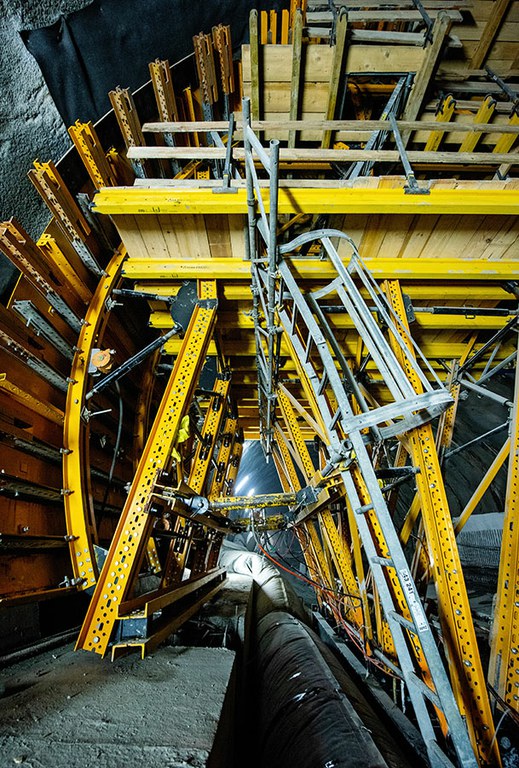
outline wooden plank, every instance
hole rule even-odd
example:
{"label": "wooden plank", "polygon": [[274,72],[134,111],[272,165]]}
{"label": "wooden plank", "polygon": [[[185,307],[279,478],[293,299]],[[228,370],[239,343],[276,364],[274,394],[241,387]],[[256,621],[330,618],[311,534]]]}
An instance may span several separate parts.
{"label": "wooden plank", "polygon": [[142,258],[147,258],[149,255],[145,241],[143,239],[137,222],[135,216],[128,214],[120,214],[114,221],[120,236],[128,253],[129,257]]}
{"label": "wooden plank", "polygon": [[412,224],[409,230],[409,236],[399,255],[399,258],[406,259],[416,259],[420,257],[421,253],[437,223],[439,218],[438,216],[415,216]]}
{"label": "wooden plank", "polygon": [[510,222],[506,222],[499,231],[487,245],[482,254],[482,258],[492,261],[504,259],[506,253],[506,258],[519,259],[519,245],[517,241],[519,228],[519,221],[513,220]]}
{"label": "wooden plank", "polygon": [[[434,23],[432,32],[433,42],[427,47],[423,61],[415,79],[412,91],[404,112],[404,119],[409,120],[415,120],[419,113],[432,77],[438,63],[442,50],[445,38],[449,31],[451,26],[451,20],[447,15],[440,13]],[[409,141],[410,133],[405,133],[402,137],[405,145]]]}
{"label": "wooden plank", "polygon": [[180,225],[177,225],[177,217],[171,214],[165,214],[161,213],[157,218],[159,224],[163,234],[164,239],[167,244],[169,255],[169,257],[174,259],[182,257],[182,251],[177,234],[180,230]]}
{"label": "wooden plank", "polygon": [[200,214],[180,214],[175,216],[176,232],[179,251],[174,257],[176,258],[195,259],[201,259],[211,257],[211,253],[207,234],[204,221],[204,215]]}
{"label": "wooden plank", "polygon": [[[477,43],[485,29],[486,24],[483,22],[476,22],[473,24],[467,24],[457,27],[456,30],[462,40],[463,44],[468,41]],[[504,21],[500,28],[495,41],[504,42],[516,42],[519,38],[519,20],[514,21]],[[473,69],[471,62],[468,68]]]}
{"label": "wooden plank", "polygon": [[[302,123],[306,120],[314,120],[322,118],[325,114],[328,98],[328,85],[322,82],[316,83],[307,82],[301,87],[296,104],[298,108],[298,121],[291,117],[289,121]],[[263,105],[263,118],[269,122],[271,113],[279,113],[275,119],[278,123],[283,122],[283,114],[288,116],[292,106],[291,84],[282,82],[278,83],[272,82],[264,94]],[[289,130],[301,130],[301,126]]]}
{"label": "wooden plank", "polygon": [[[418,10],[385,10],[380,8],[368,8],[360,10],[352,10],[348,2],[348,19],[350,23],[359,22],[395,22],[399,21],[406,22],[422,22],[422,16]],[[331,12],[321,11],[307,12],[307,22],[309,25],[331,23],[333,19]],[[443,12],[447,12],[453,23],[463,23],[463,15],[457,10],[451,10],[445,7]],[[440,10],[433,10],[427,14],[434,20],[437,16]]]}
{"label": "wooden plank", "polygon": [[148,213],[147,215],[134,217],[139,228],[140,234],[147,250],[149,257],[153,259],[164,259],[170,257],[170,251],[159,223],[159,217]]}
{"label": "wooden plank", "polygon": [[243,256],[246,221],[245,215],[235,214],[230,214],[228,217],[228,221],[231,249],[231,255],[234,257],[242,258]]}
{"label": "wooden plank", "polygon": [[212,257],[219,258],[231,257],[231,242],[230,238],[228,217],[217,214],[206,214],[204,217],[205,225],[210,252]]}

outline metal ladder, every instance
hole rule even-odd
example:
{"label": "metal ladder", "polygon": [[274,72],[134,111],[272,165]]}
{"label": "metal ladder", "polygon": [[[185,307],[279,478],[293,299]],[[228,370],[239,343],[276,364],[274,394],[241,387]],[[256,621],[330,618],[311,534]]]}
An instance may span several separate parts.
{"label": "metal ladder", "polygon": [[[314,397],[328,440],[328,464],[321,474],[339,469],[393,640],[399,667],[376,651],[386,665],[405,682],[432,767],[453,765],[437,741],[433,715],[434,709],[446,725],[459,764],[467,768],[476,768],[477,762],[445,669],[366,447],[362,431],[369,427],[376,441],[399,434],[429,420],[451,404],[451,398],[430,368],[429,373],[437,385],[435,389],[409,352],[405,330],[364,265],[351,239],[337,230],[321,230],[307,233],[280,247],[276,243],[278,144],[271,141],[269,157],[250,127],[250,110],[246,99],[244,106],[244,133],[249,211],[249,242],[255,311],[260,416],[265,451],[271,447],[276,394],[276,340],[285,334],[298,358]],[[363,394],[329,328],[323,326],[319,300],[334,293],[341,306],[349,313],[362,340],[383,377],[393,399],[388,405],[369,409]],[[337,276],[326,287],[308,296],[302,294],[289,266],[288,256],[301,245],[318,239]],[[373,308],[394,337],[424,387],[424,394],[416,394],[353,278],[357,276],[373,303]],[[270,176],[270,210],[267,218],[252,154],[253,148]],[[346,238],[352,248],[352,258],[346,268],[330,238]],[[338,359],[344,375],[341,379],[332,351],[339,352]],[[266,330],[259,323],[260,306],[267,320]],[[361,413],[355,413],[350,399],[354,394]],[[258,233],[262,247],[262,252],[257,249]]]}

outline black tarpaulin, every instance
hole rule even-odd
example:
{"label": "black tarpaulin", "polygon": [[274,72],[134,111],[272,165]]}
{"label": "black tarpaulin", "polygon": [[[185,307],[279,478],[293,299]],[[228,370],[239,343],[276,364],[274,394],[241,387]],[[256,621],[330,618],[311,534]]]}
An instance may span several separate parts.
{"label": "black tarpaulin", "polygon": [[118,85],[134,90],[149,79],[148,63],[158,57],[174,63],[191,54],[193,49],[192,37],[202,31],[208,34],[215,24],[230,24],[234,48],[248,40],[248,16],[251,8],[266,9],[287,7],[287,0],[219,0],[215,2],[193,2],[189,0],[95,0],[92,4],[81,10],[65,16],[51,26],[21,33],[25,45],[38,62],[50,92],[66,125],[70,125],[78,119],[82,121],[97,120],[111,108],[107,93]]}

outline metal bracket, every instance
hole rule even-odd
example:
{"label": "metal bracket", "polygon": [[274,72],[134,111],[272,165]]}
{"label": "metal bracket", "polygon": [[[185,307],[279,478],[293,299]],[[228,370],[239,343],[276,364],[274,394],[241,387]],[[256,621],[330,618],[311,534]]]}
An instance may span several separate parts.
{"label": "metal bracket", "polygon": [[519,94],[512,90],[509,85],[492,70],[489,66],[485,66],[485,70],[490,80],[496,83],[501,89],[506,96],[512,103],[514,112],[517,112],[519,108]]}
{"label": "metal bracket", "polygon": [[222,176],[222,186],[213,188],[213,194],[236,194],[238,190],[230,186],[233,165],[232,150],[232,140],[235,122],[234,113],[232,113],[229,120],[229,125],[226,149],[226,154]]}
{"label": "metal bracket", "polygon": [[433,40],[432,30],[433,28],[433,22],[422,4],[421,0],[412,0],[415,7],[421,15],[426,27],[425,40],[424,47],[427,42],[432,44]]}
{"label": "metal bracket", "polygon": [[314,503],[318,500],[318,492],[313,486],[307,486],[296,492],[296,502],[298,506],[308,505]]}
{"label": "metal bracket", "polygon": [[218,299],[214,298],[209,298],[211,299],[199,299],[197,302],[197,306],[198,306],[203,309],[213,309],[217,308],[218,304]]}
{"label": "metal bracket", "polygon": [[405,194],[415,194],[426,195],[430,194],[430,190],[419,186],[408,158],[406,150],[394,115],[390,113],[388,117],[391,126],[395,141],[401,160],[408,184],[404,189]]}

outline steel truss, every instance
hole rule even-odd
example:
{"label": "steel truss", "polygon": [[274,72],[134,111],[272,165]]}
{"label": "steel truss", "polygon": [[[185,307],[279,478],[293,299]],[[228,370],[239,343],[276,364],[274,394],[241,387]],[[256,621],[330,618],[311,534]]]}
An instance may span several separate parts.
{"label": "steel truss", "polygon": [[[291,506],[292,518],[310,572],[320,585],[320,596],[368,656],[405,682],[432,766],[450,764],[445,742],[438,739],[437,726],[452,745],[460,766],[500,763],[493,722],[453,530],[438,463],[430,419],[454,407],[454,401],[411,338],[397,281],[387,285],[387,297],[370,275],[352,241],[342,232],[327,229],[311,231],[285,244],[277,243],[277,146],[272,141],[268,155],[251,129],[247,102],[244,106],[244,137],[249,208],[249,240],[259,385],[258,390],[262,442],[266,456],[273,455],[284,490],[298,491],[296,464],[308,483],[303,499]],[[399,465],[405,465],[406,452],[413,462],[406,470],[417,475],[419,494],[417,511],[421,508],[431,566],[429,571],[436,585],[450,680],[377,475],[377,461],[395,436],[404,447]],[[374,364],[392,398],[388,405],[378,406],[346,361],[319,305],[325,299],[348,313],[359,335],[361,353]],[[320,440],[320,467],[315,467],[302,436],[288,388],[276,379],[280,340],[290,352],[307,407],[298,406],[298,417],[304,419]],[[302,246],[316,242],[335,275],[325,288],[303,295],[291,267],[291,259]],[[258,188],[253,153],[270,176],[270,207],[268,217]],[[348,239],[352,254],[348,265],[342,262],[333,243],[340,239]]]}
{"label": "steel truss", "polygon": [[[138,647],[143,654],[163,640],[223,586],[226,574],[215,567],[219,545],[228,520],[214,520],[190,500],[198,500],[201,492],[207,493],[213,452],[224,440],[220,427],[225,417],[227,426],[229,378],[223,375],[217,379],[209,404],[188,479],[188,485],[184,482],[183,459],[178,448],[181,427],[187,433],[186,417],[192,404],[198,380],[212,335],[217,311],[216,286],[215,281],[200,281],[192,316],[137,468],[115,533],[98,580],[76,647],[105,655],[110,645],[113,658],[129,647]],[[153,532],[158,539],[165,538],[170,540],[160,587],[135,599],[134,590],[150,538]],[[193,542],[193,534],[203,523],[205,532],[197,537],[190,582],[180,584]],[[158,517],[172,524],[154,531]],[[236,431],[236,419],[229,424]],[[171,459],[176,452],[176,463]],[[227,465],[222,471],[227,474]]]}

